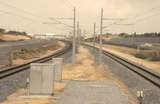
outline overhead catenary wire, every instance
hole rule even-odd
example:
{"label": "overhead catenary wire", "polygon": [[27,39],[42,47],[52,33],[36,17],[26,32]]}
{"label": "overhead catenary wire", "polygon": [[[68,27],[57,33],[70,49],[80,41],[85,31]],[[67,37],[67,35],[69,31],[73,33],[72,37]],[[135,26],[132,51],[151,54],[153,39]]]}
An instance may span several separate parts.
{"label": "overhead catenary wire", "polygon": [[[132,20],[135,21],[135,22],[132,22],[133,23],[136,24],[136,22],[140,22],[149,19],[150,17],[156,16],[156,15],[159,15],[159,12],[160,12],[160,7],[158,6],[157,7],[153,7],[146,11],[145,12],[136,15],[123,21],[124,23],[125,21],[132,21]],[[153,12],[153,10],[158,10],[158,11],[156,11],[156,13]],[[158,12],[158,13],[157,13]]]}
{"label": "overhead catenary wire", "polygon": [[[24,25],[22,26],[23,25],[19,26],[18,27],[24,27],[28,25],[29,24],[31,25],[33,22],[35,23],[36,22],[42,24],[40,23],[44,22],[36,19],[29,18],[21,15],[15,14],[15,13],[2,10],[0,10],[0,14],[1,13],[9,15],[18,17],[32,22],[32,23],[22,24]],[[0,26],[3,27],[17,27],[17,26],[18,25],[14,26]],[[27,28],[29,28],[28,26]],[[49,27],[50,27],[50,26],[49,25]]]}
{"label": "overhead catenary wire", "polygon": [[[154,10],[160,10],[160,8],[158,5],[157,7],[153,7],[150,9],[144,12],[145,13],[138,14],[131,18],[126,19],[122,21],[118,21],[110,24],[105,27],[108,28],[112,26],[115,26],[116,25],[127,21],[127,24],[132,24],[134,25],[129,25],[127,26],[132,26],[145,21],[151,18],[152,17],[156,17],[154,16],[160,15],[160,11],[156,11],[156,13],[152,12]],[[129,22],[130,21],[132,22]]]}
{"label": "overhead catenary wire", "polygon": [[63,0],[67,5],[67,7],[72,8],[76,7],[75,6],[75,5],[72,4],[71,1],[67,0]]}
{"label": "overhead catenary wire", "polygon": [[41,22],[43,21],[39,21],[35,19],[30,18],[16,14],[15,13],[2,10],[0,10],[1,13],[10,15],[18,17],[31,21],[35,22],[38,21],[36,22]]}
{"label": "overhead catenary wire", "polygon": [[[0,5],[2,5],[15,9],[19,11],[21,11],[21,12],[26,14],[37,18],[37,19],[41,19],[40,18],[44,20],[44,19],[48,19],[49,18],[45,17],[35,14],[23,9],[17,7],[7,3],[3,1],[4,2],[0,1]],[[69,26],[69,25],[62,22],[58,20],[54,19],[53,18],[54,21],[60,24],[67,26]]]}
{"label": "overhead catenary wire", "polygon": [[155,13],[151,15],[141,18],[136,20],[135,23],[136,24],[140,22],[142,22],[151,18],[152,17],[154,17],[160,15],[160,11],[157,13]]}
{"label": "overhead catenary wire", "polygon": [[129,19],[133,19],[132,18],[134,19],[142,17],[151,13],[153,13],[153,10],[160,10],[159,4],[157,7],[153,7],[147,10],[142,13],[137,14]]}
{"label": "overhead catenary wire", "polygon": [[[35,22],[34,23],[36,22],[42,24],[40,23],[44,22],[36,19],[33,19],[28,17],[16,14],[15,13],[2,10],[0,10],[1,13],[13,16],[19,17],[19,18],[27,20],[33,22],[31,23]],[[27,25],[23,25],[23,27],[25,26]],[[8,27],[10,26],[5,26]],[[29,24],[30,24],[30,23],[29,22]],[[2,25],[2,27],[3,27],[3,26]],[[13,27],[13,26],[12,25],[12,27]]]}

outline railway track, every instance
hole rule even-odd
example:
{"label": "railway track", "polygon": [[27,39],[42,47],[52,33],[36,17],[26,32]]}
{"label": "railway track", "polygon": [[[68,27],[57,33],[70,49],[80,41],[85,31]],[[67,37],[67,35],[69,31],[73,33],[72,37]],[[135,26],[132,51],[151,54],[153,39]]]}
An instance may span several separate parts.
{"label": "railway track", "polygon": [[[159,88],[160,88],[160,75],[157,74],[149,71],[144,67],[132,62],[128,60],[118,56],[114,54],[103,50],[103,53],[120,64],[128,68],[128,69],[142,77],[153,84]],[[19,72],[26,70],[30,68],[30,63],[43,63],[48,61],[52,59],[52,57],[57,57],[63,54],[69,50],[70,48],[71,50],[71,45],[72,44],[68,43],[65,48],[59,51],[58,51],[52,55],[38,59],[28,63],[17,66],[12,67],[8,68],[3,68],[5,69],[0,70],[0,79],[2,79],[11,75],[13,75]],[[99,48],[93,47],[94,46],[84,44],[84,45],[94,48],[98,49]]]}
{"label": "railway track", "polygon": [[66,48],[64,48],[61,50],[57,51],[53,54],[39,59],[37,59],[31,62],[26,63],[21,65],[15,66],[10,67],[1,69],[0,72],[0,79],[3,79],[7,77],[15,74],[28,69],[30,68],[30,64],[33,63],[42,63],[46,62],[50,60],[54,57],[57,57],[63,54],[71,49],[71,43],[69,42],[65,42],[67,43],[65,47]]}
{"label": "railway track", "polygon": [[[126,67],[128,67],[126,68],[137,74],[151,83],[157,87],[160,88],[160,75],[156,73],[149,71],[149,69],[145,67],[132,62],[128,60],[114,54],[107,51],[103,50],[103,53],[120,64]],[[97,49],[99,49],[90,45],[86,45]]]}

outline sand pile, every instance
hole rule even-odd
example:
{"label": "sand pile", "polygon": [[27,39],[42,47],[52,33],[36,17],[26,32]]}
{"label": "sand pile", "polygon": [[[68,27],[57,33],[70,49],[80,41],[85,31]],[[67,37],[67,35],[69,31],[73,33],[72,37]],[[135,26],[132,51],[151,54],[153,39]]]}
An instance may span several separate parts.
{"label": "sand pile", "polygon": [[0,35],[0,40],[7,41],[14,41],[23,40],[27,40],[32,39],[28,36],[27,38],[27,36],[19,35],[6,34],[4,35]]}

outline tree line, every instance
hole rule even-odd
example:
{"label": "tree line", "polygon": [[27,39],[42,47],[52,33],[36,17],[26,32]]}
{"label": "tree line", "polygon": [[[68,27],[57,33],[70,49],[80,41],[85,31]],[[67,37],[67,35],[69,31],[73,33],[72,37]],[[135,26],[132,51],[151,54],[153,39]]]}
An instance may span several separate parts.
{"label": "tree line", "polygon": [[7,34],[20,35],[27,35],[27,33],[25,32],[16,31],[12,30],[6,31],[5,29],[1,28],[0,29],[0,34]]}
{"label": "tree line", "polygon": [[[122,33],[116,34],[122,37],[160,37],[160,32],[155,32],[149,33],[145,33],[137,34],[136,32],[131,34],[127,33]],[[111,33],[110,33],[106,33],[106,35],[115,35]]]}
{"label": "tree line", "polygon": [[151,33],[145,33],[141,34],[133,33],[134,34],[122,33],[118,34],[119,36],[126,37],[160,37],[160,32],[153,32]]}

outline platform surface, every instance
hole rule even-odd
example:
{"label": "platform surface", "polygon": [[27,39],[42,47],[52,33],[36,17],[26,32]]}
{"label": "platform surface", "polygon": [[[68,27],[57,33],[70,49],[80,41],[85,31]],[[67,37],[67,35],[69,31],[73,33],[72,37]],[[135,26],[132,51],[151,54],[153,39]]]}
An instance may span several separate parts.
{"label": "platform surface", "polygon": [[62,93],[59,95],[58,96],[60,99],[55,102],[55,104],[129,104],[129,102],[127,94],[124,93],[116,84],[109,80],[105,81],[70,81],[67,86],[63,93]]}

